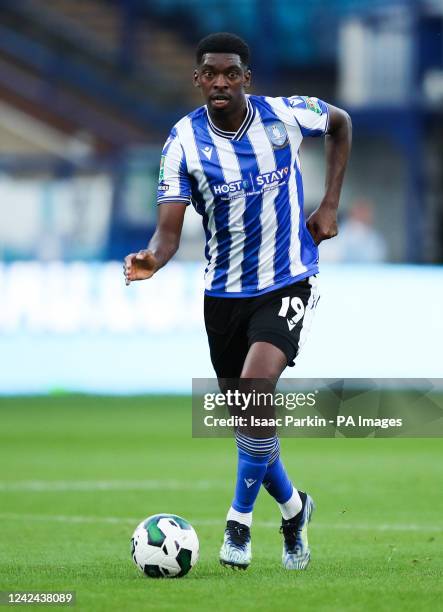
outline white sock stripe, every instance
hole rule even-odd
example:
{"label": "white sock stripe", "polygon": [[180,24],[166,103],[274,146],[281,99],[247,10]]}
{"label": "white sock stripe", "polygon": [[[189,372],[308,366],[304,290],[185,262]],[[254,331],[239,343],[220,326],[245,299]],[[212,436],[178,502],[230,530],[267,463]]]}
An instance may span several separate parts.
{"label": "white sock stripe", "polygon": [[236,432],[236,437],[239,438],[243,439],[247,441],[271,442],[275,442],[276,436],[274,436],[267,438],[253,438],[244,434],[243,434],[239,431]]}
{"label": "white sock stripe", "polygon": [[249,448],[254,449],[258,451],[263,451],[270,452],[274,450],[275,446],[275,444],[264,445],[260,445],[250,444],[241,440],[237,440],[238,445],[241,446],[245,446]]}
{"label": "white sock stripe", "polygon": [[276,436],[272,438],[262,439],[256,439],[237,433],[236,436],[236,440],[238,448],[252,455],[260,455],[273,454],[278,446],[278,440]]}
{"label": "white sock stripe", "polygon": [[252,448],[238,444],[238,449],[243,451],[247,454],[255,456],[266,456],[271,454],[272,449],[264,450],[258,450],[254,448]]}
{"label": "white sock stripe", "polygon": [[256,443],[248,441],[243,439],[237,438],[237,442],[244,445],[248,446],[252,448],[261,449],[274,449],[275,445],[275,441],[267,443]]}
{"label": "white sock stripe", "polygon": [[278,438],[274,449],[269,459],[269,464],[272,464],[279,458],[280,454],[280,446]]}
{"label": "white sock stripe", "polygon": [[278,438],[276,438],[274,449],[273,449],[271,457],[274,458],[280,455],[280,443]]}
{"label": "white sock stripe", "polygon": [[275,445],[263,446],[257,446],[245,443],[241,441],[236,441],[239,443],[237,444],[239,448],[246,448],[250,450],[253,450],[259,453],[269,453],[273,451],[275,447]]}
{"label": "white sock stripe", "polygon": [[267,438],[254,438],[250,436],[241,433],[241,432],[237,431],[235,436],[244,440],[253,442],[262,443],[275,443],[275,441],[277,437],[275,435],[271,437]]}

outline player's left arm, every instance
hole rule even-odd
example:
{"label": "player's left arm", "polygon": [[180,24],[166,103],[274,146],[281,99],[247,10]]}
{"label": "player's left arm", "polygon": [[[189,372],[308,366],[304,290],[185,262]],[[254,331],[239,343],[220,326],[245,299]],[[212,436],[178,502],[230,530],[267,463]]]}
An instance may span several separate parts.
{"label": "player's left arm", "polygon": [[337,212],[345,171],[350,153],[352,137],[352,123],[348,112],[328,104],[329,112],[329,123],[325,138],[326,171],[325,194],[319,207],[312,213],[307,221],[307,226],[316,244],[336,236],[338,232],[337,223]]}

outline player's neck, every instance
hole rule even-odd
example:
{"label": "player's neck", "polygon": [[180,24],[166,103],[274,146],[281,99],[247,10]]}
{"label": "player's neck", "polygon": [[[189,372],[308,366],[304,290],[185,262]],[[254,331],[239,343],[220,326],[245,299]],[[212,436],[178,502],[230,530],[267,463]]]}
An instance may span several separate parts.
{"label": "player's neck", "polygon": [[247,111],[247,101],[245,97],[238,109],[235,109],[229,113],[223,113],[211,111],[208,108],[209,115],[215,126],[221,130],[231,132],[237,132],[241,126],[245,118]]}

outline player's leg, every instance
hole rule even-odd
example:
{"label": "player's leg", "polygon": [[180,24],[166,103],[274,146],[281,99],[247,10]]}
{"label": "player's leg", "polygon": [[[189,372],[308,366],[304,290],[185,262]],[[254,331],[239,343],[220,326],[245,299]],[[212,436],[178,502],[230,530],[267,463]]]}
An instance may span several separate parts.
{"label": "player's leg", "polygon": [[[265,342],[249,348],[246,327],[243,322],[246,316],[245,310],[250,301],[221,299],[205,299],[205,318],[213,365],[219,380],[220,389],[225,392],[234,386],[244,393],[252,391],[250,376],[254,371],[257,375],[258,380],[255,390],[273,393],[276,381],[286,364],[286,359],[279,349]],[[248,428],[235,431],[238,456],[237,473],[234,497],[227,514],[227,521],[223,544],[220,553],[221,563],[234,567],[245,568],[249,565],[251,558],[250,528],[252,523],[252,510],[269,463],[276,446],[275,430],[262,435],[262,430],[255,437]]]}
{"label": "player's leg", "polygon": [[[249,347],[246,331],[245,308],[247,299],[239,299],[213,298],[205,296],[205,321],[212,363],[217,376],[220,389],[223,393],[237,390],[241,373]],[[251,558],[251,545],[250,530],[252,515],[244,504],[248,501],[239,497],[239,505],[234,504],[237,498],[238,478],[233,502],[228,511],[223,543],[220,552],[220,563],[236,568],[245,568],[249,565]]]}
{"label": "player's leg", "polygon": [[[270,460],[278,442],[275,435],[275,428],[256,428],[249,426],[239,428],[236,432],[236,439],[238,450],[238,461],[235,493],[231,506],[228,511],[224,542],[220,554],[220,559],[223,564],[238,567],[246,568],[251,559],[251,546],[250,529],[252,522],[252,511]],[[266,397],[273,396],[276,382],[286,364],[286,357],[279,349],[268,343],[257,343],[250,347],[238,383],[239,389],[242,393],[251,395],[261,393]],[[254,411],[256,416],[269,413],[269,407],[273,411],[272,401],[270,406],[255,405],[253,410],[248,408],[250,416]]]}
{"label": "player's leg", "polygon": [[217,376],[220,388],[223,392],[232,386],[240,376],[249,347],[244,316],[244,299],[234,299],[205,296],[204,301],[204,317],[210,352],[211,361]]}
{"label": "player's leg", "polygon": [[[286,365],[294,365],[294,360],[305,340],[318,299],[315,279],[310,279],[273,293],[256,311],[251,321],[249,334],[254,347],[261,340],[265,340],[280,348],[286,358]],[[309,562],[310,554],[307,537],[307,528],[313,509],[312,499],[305,493],[296,489],[291,482],[280,457],[280,447],[277,439],[275,449],[269,462],[262,484],[278,503],[282,516],[281,532],[285,535],[282,560],[285,569],[304,569]]]}
{"label": "player's leg", "polygon": [[[279,445],[275,427],[253,426],[249,425],[236,431],[236,438],[238,450],[238,468],[236,489],[235,496],[228,517],[250,526],[252,522],[252,511],[262,483],[269,465],[275,458],[279,450]],[[249,348],[241,374],[239,384],[241,392],[257,398],[259,393],[264,399],[248,405],[247,412],[248,420],[252,417],[271,419],[274,415],[272,399],[278,379],[286,366],[286,357],[280,349],[267,342],[256,342]],[[270,397],[271,401],[265,401]]]}
{"label": "player's leg", "polygon": [[[287,336],[286,325],[281,329],[283,321],[278,319],[279,325],[269,325],[269,316],[275,321],[275,306],[281,299],[281,290],[253,300],[255,307],[252,318],[248,318],[248,334],[250,346],[245,358],[245,340],[244,321],[245,305],[250,304],[251,300],[219,300],[217,317],[212,316],[218,308],[205,308],[205,316],[211,349],[211,358],[222,388],[227,388],[225,378],[237,377],[240,356],[244,360],[240,383],[246,391],[253,377],[255,386],[265,385],[262,391],[273,391],[281,372],[297,353],[300,341]],[[274,432],[265,437],[259,434],[241,430],[237,432],[238,458],[238,467],[236,491],[228,516],[225,538],[220,555],[221,562],[237,567],[247,567],[250,561],[250,529],[253,506],[263,480],[268,472],[267,481],[276,498],[290,515],[302,503],[302,511],[290,518],[291,531],[296,518],[296,534],[300,534],[307,521],[300,520],[308,516],[306,510],[309,506],[292,486],[279,459],[279,444]],[[309,281],[302,282],[295,295],[286,296],[283,303],[296,298],[292,303],[298,309],[291,311],[288,305],[287,314],[292,317],[290,329],[296,326],[295,319],[300,316],[300,300],[307,308],[312,293]],[[286,528],[285,533],[285,546],[291,543],[291,536]],[[209,318],[216,322],[215,329],[207,323]],[[281,491],[286,477],[286,490]],[[231,314],[226,318],[227,308],[231,310]],[[279,307],[278,311],[279,317],[283,308]],[[269,469],[275,464],[274,470]],[[240,341],[240,347],[235,346]],[[290,488],[291,494],[286,493]]]}

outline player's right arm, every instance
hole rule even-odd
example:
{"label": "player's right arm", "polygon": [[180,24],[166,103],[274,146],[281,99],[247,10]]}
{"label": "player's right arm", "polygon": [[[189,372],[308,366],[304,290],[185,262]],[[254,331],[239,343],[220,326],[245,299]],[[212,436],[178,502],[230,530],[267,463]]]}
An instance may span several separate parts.
{"label": "player's right arm", "polygon": [[124,272],[126,285],[129,285],[132,281],[149,279],[174,256],[179,246],[186,206],[183,202],[170,203],[159,206],[159,210],[157,227],[153,236],[146,250],[141,250],[137,253],[132,253],[126,256],[124,262]]}
{"label": "player's right arm", "polygon": [[172,258],[179,246],[185,211],[191,200],[191,187],[190,178],[187,172],[186,161],[183,148],[178,137],[177,128],[174,127],[164,146],[161,159],[159,182],[157,195],[158,211],[158,218],[156,230],[146,250],[142,250],[137,253],[131,253],[124,259],[124,273],[127,286],[134,280],[143,280],[151,277]]}

